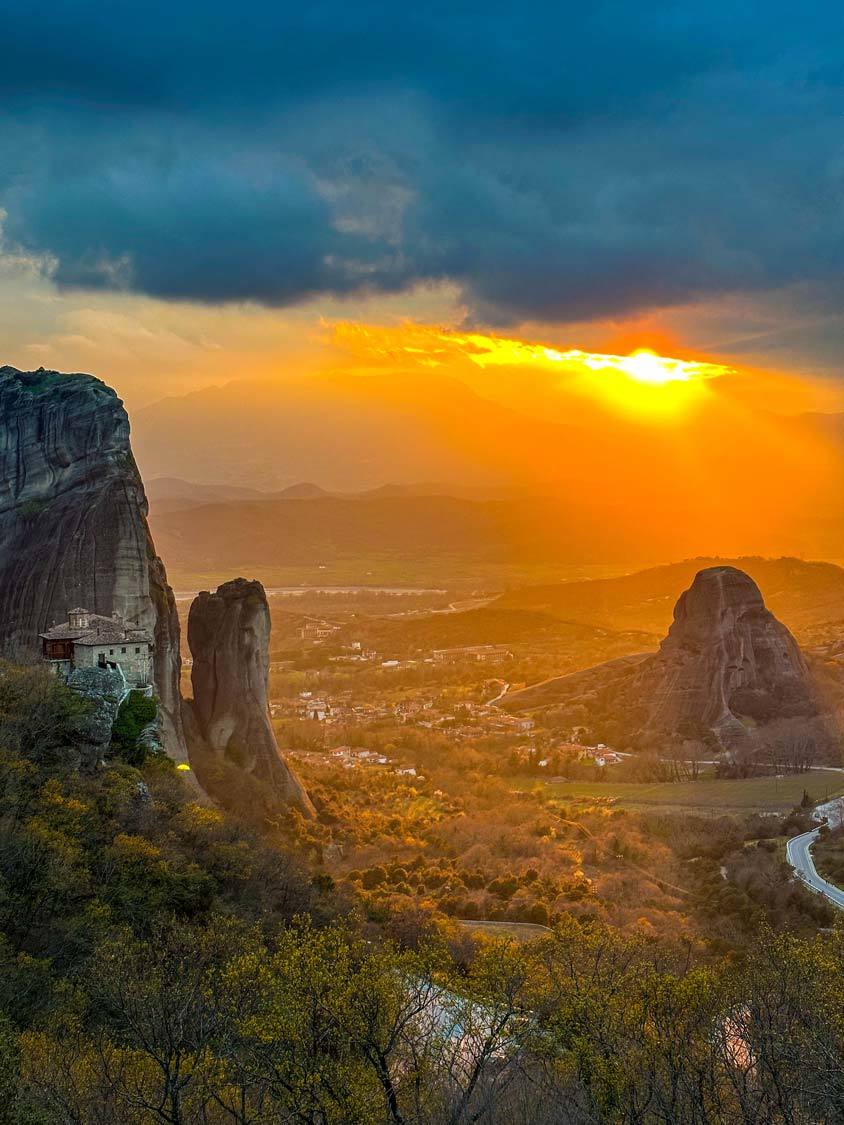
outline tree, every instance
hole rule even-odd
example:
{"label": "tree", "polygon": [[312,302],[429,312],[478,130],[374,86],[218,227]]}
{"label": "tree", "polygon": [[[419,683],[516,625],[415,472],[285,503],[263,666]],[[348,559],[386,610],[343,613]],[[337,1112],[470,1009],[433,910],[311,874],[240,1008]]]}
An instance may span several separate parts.
{"label": "tree", "polygon": [[139,766],[143,765],[150,752],[139,740],[143,730],[156,720],[158,712],[156,700],[140,691],[131,691],[121,705],[112,727],[111,746],[111,753],[132,765]]}
{"label": "tree", "polygon": [[766,727],[763,735],[765,752],[772,770],[776,773],[798,773],[807,772],[820,754],[828,747],[829,736],[819,721],[803,718],[781,718]]}
{"label": "tree", "polygon": [[206,1107],[218,1099],[226,1078],[223,1061],[230,1053],[236,1025],[230,1014],[248,1003],[227,968],[234,959],[248,957],[261,945],[256,931],[234,920],[218,918],[202,929],[177,926],[155,929],[148,941],[138,942],[128,933],[116,935],[101,946],[84,981],[88,1000],[88,1032],[83,1038],[81,1057],[88,1057],[94,1084],[108,1092],[108,1102],[132,1119],[178,1125],[201,1120]]}
{"label": "tree", "polygon": [[78,764],[79,729],[90,709],[88,704],[72,692],[59,679],[42,667],[19,667],[0,661],[0,747],[42,766],[67,768]]}

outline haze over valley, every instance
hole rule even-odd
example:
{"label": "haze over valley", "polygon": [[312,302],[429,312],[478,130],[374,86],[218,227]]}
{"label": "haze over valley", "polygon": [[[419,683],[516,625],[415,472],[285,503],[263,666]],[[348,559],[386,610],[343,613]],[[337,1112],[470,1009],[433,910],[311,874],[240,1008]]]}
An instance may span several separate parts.
{"label": "haze over valley", "polygon": [[[338,553],[427,553],[441,535],[440,551],[507,561],[601,563],[670,561],[700,554],[794,554],[809,558],[844,558],[841,524],[831,514],[842,488],[841,421],[835,414],[750,414],[715,377],[706,382],[705,399],[670,417],[620,413],[611,406],[589,405],[563,383],[543,390],[542,407],[555,400],[542,419],[530,412],[533,374],[529,365],[485,370],[485,387],[517,379],[528,404],[519,410],[484,397],[457,378],[397,369],[388,375],[233,383],[149,406],[133,418],[133,439],[145,477],[152,482],[153,516],[177,570],[199,570],[214,551],[210,541],[242,546],[241,561],[262,569],[291,562],[318,561],[326,541]],[[255,507],[250,501],[216,512],[191,511],[167,520],[167,504],[155,505],[155,478],[260,490],[276,509]],[[303,481],[341,497],[311,508],[305,521],[295,505],[282,503]],[[363,492],[364,505],[352,508],[341,496]],[[419,496],[384,495],[389,484]],[[213,501],[233,499],[218,493]]]}

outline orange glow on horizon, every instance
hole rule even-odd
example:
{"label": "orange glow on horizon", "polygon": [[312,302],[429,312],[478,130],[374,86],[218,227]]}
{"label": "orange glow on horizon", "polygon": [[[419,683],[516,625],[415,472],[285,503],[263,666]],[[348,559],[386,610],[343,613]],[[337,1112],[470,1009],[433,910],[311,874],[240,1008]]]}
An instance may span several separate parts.
{"label": "orange glow on horizon", "polygon": [[668,418],[701,400],[707,381],[736,372],[729,366],[698,360],[687,360],[661,355],[648,348],[639,348],[626,355],[586,351],[578,348],[560,349],[523,340],[478,333],[465,333],[412,323],[391,327],[378,327],[342,322],[332,326],[334,342],[351,347],[361,359],[377,364],[386,361],[440,368],[468,361],[484,370],[495,367],[540,370],[561,375],[560,388],[604,400],[609,406],[629,412]]}
{"label": "orange glow on horizon", "polygon": [[[731,373],[733,369],[727,366],[698,361],[689,361],[663,356],[648,348],[639,348],[626,355],[590,352],[579,349],[558,350],[546,346],[488,336],[473,335],[459,338],[469,341],[480,350],[469,357],[482,366],[493,364],[545,362],[585,368],[591,371],[606,371],[619,373],[636,382],[651,386],[663,386],[672,382],[689,382]],[[449,333],[442,339],[455,339],[457,334]]]}

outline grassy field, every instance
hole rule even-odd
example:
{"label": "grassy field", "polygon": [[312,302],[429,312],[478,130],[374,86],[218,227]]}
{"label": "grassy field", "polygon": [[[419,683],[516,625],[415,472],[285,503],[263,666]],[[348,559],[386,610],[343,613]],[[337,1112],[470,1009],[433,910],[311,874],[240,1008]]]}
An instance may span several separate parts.
{"label": "grassy field", "polygon": [[[553,782],[541,785],[547,796],[564,799],[615,798],[619,803],[629,807],[647,807],[656,806],[713,810],[750,810],[755,809],[773,811],[790,808],[799,803],[805,789],[816,802],[844,794],[844,773],[827,770],[813,770],[807,774],[734,780],[702,779],[696,782],[665,783],[593,782]],[[536,783],[526,783],[523,788],[532,789]]]}

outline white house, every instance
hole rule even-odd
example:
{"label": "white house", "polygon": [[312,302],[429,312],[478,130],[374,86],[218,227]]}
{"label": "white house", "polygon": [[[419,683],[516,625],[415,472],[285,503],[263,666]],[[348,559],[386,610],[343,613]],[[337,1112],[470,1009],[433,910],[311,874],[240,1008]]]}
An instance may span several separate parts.
{"label": "white house", "polygon": [[66,678],[74,669],[89,667],[120,667],[128,684],[133,687],[147,687],[152,683],[154,642],[152,636],[147,630],[127,623],[116,613],[111,617],[100,616],[82,608],[69,610],[67,621],[53,626],[39,636],[42,641],[42,654],[55,673]]}
{"label": "white house", "polygon": [[331,709],[328,703],[322,700],[313,699],[308,702],[306,706],[305,717],[310,720],[320,722],[325,722],[331,714]]}

